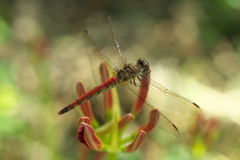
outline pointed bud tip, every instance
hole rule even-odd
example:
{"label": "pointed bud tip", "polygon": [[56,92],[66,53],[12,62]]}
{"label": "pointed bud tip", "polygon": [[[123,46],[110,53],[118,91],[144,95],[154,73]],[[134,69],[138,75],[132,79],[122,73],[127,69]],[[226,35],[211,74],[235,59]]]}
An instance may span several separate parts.
{"label": "pointed bud tip", "polygon": [[135,137],[131,144],[126,147],[125,151],[128,153],[136,151],[143,143],[146,137],[146,132],[142,130],[140,130]]}
{"label": "pointed bud tip", "polygon": [[76,87],[76,92],[78,97],[82,96],[85,92],[83,85],[80,81],[78,81]]}
{"label": "pointed bud tip", "polygon": [[82,125],[81,124],[81,123],[85,123],[90,125],[91,121],[90,123],[90,118],[88,117],[80,117],[78,120],[78,126]]}
{"label": "pointed bud tip", "polygon": [[148,122],[143,125],[139,128],[139,130],[143,130],[147,133],[151,132],[156,126],[159,120],[161,112],[160,114],[160,111],[157,109],[153,109],[149,114],[149,118]]}
{"label": "pointed bud tip", "polygon": [[125,128],[126,125],[130,124],[130,122],[134,120],[134,116],[130,113],[129,113],[125,115],[124,115],[118,123],[118,129],[121,130],[124,128]]}

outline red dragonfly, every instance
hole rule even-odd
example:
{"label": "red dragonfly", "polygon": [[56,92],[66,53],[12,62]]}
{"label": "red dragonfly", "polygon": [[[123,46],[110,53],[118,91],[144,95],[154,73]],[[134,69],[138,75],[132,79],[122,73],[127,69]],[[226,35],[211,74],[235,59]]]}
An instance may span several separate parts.
{"label": "red dragonfly", "polygon": [[[97,45],[87,30],[83,31],[82,35],[87,46],[87,53],[90,58],[91,63],[96,63],[91,60],[92,57],[98,57],[102,61],[103,61],[107,64],[109,69],[113,76],[109,79],[97,86],[68,105],[58,112],[59,116],[67,112],[72,109],[76,106],[81,104],[87,101],[93,97],[113,88],[121,86],[128,92],[130,92],[130,94],[126,96],[125,95],[126,99],[141,99],[144,104],[144,112],[149,113],[155,107],[163,107],[172,109],[178,111],[193,114],[198,114],[202,111],[199,106],[193,102],[171,91],[149,78],[150,71],[148,62],[142,58],[138,59],[135,64],[127,63],[126,59],[120,48],[113,29],[110,17],[106,14],[102,14],[101,18],[107,30],[107,36],[112,44],[111,53],[108,47],[108,52],[100,52],[102,51]],[[159,120],[158,126],[174,135],[179,135],[179,131],[177,127],[162,113],[161,114]],[[138,84],[143,80],[148,82],[149,91],[154,95],[152,99],[149,95],[147,98],[143,95],[139,95],[137,91],[142,87],[147,87]]]}

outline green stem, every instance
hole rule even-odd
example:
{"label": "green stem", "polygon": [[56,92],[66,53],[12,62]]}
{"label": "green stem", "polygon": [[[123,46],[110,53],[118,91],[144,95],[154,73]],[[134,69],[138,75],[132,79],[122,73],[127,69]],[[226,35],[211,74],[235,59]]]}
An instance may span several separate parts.
{"label": "green stem", "polygon": [[133,140],[136,135],[137,132],[133,132],[132,134],[125,138],[121,140],[121,145],[129,142]]}
{"label": "green stem", "polygon": [[117,160],[117,153],[108,153],[107,158],[107,160]]}
{"label": "green stem", "polygon": [[115,115],[113,119],[114,123],[113,121],[114,124],[112,128],[111,139],[111,147],[110,152],[113,153],[117,153],[119,149],[119,144],[118,129],[118,124],[117,113],[115,113]]}
{"label": "green stem", "polygon": [[[118,121],[120,118],[121,113],[120,110],[120,106],[118,94],[116,88],[113,88],[112,91],[113,99],[115,103],[113,103],[112,110],[111,115],[112,113],[112,119],[113,125],[111,131],[110,147],[108,151],[109,151],[107,158],[107,160],[116,160],[117,158],[117,156],[120,150],[120,143],[119,145],[120,140],[118,128]],[[110,75],[113,76],[112,73],[110,72]]]}
{"label": "green stem", "polygon": [[117,117],[117,113],[116,113],[113,119],[113,126],[111,134],[111,143],[109,152],[107,156],[107,160],[116,160],[117,158],[118,149],[119,145],[118,129],[118,122],[116,118]]}

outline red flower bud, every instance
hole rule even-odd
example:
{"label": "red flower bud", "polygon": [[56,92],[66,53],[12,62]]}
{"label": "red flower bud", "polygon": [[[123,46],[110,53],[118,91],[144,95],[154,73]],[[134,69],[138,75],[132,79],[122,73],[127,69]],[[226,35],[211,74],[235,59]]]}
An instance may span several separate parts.
{"label": "red flower bud", "polygon": [[[89,117],[91,122],[95,121],[95,118],[93,114],[92,109],[90,102],[91,101],[87,101],[83,103],[80,105],[81,112],[82,111],[84,115],[84,116]],[[78,97],[83,96],[81,95],[85,94],[85,90],[82,83],[80,82],[78,82],[77,85],[76,90]]]}
{"label": "red flower bud", "polygon": [[153,109],[150,113],[148,122],[144,124],[144,125],[139,128],[139,130],[143,130],[147,133],[151,132],[156,126],[159,120],[160,116],[160,111],[157,109]]}
{"label": "red flower bud", "polygon": [[134,117],[131,113],[127,113],[129,114],[124,115],[120,120],[118,123],[118,130],[121,130],[134,119]]}
{"label": "red flower bud", "polygon": [[[113,106],[113,95],[112,90],[109,90],[103,93],[104,99],[104,106],[106,110],[107,111],[111,110]],[[100,74],[102,83],[109,79],[110,77],[108,69],[106,63],[101,63],[99,69]]]}
{"label": "red flower bud", "polygon": [[82,122],[79,127],[77,131],[77,137],[80,142],[89,148],[97,151],[100,151],[102,147],[102,143],[96,134],[93,128],[89,124]]}
{"label": "red flower bud", "polygon": [[135,115],[139,113],[142,109],[144,106],[144,104],[146,100],[148,92],[148,89],[150,81],[149,82],[150,76],[150,70],[149,73],[144,75],[144,78],[142,80],[140,85],[143,86],[145,86],[140,88],[138,96],[134,103],[132,107],[132,111],[131,112]]}
{"label": "red flower bud", "polygon": [[125,148],[125,152],[130,153],[130,152],[134,152],[136,150],[142,145],[144,141],[146,136],[146,132],[141,130],[140,130],[136,136],[135,137],[131,144],[129,145]]}

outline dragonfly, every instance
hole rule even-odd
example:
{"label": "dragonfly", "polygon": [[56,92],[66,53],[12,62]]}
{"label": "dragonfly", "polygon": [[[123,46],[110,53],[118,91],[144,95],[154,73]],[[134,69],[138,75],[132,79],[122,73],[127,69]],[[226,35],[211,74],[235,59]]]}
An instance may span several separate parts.
{"label": "dragonfly", "polygon": [[[87,53],[89,57],[98,57],[97,59],[106,63],[109,69],[113,76],[99,85],[95,87],[91,90],[79,97],[71,103],[59,111],[58,114],[61,115],[71,110],[78,105],[80,105],[94,97],[111,89],[120,86],[126,90],[131,93],[125,97],[128,97],[125,99],[143,99],[144,107],[144,112],[148,113],[156,107],[158,108],[161,107],[187,113],[193,114],[197,114],[201,113],[200,107],[195,103],[169,90],[147,76],[150,72],[149,64],[144,58],[140,58],[134,63],[127,63],[125,56],[122,51],[118,42],[114,31],[112,25],[111,19],[109,15],[104,12],[101,16],[101,21],[103,22],[107,32],[105,37],[108,37],[108,41],[111,42],[111,52],[103,52],[95,42],[90,33],[86,30],[82,31],[82,36],[87,46]],[[159,118],[158,127],[172,134],[177,136],[180,134],[178,129],[174,123],[166,116],[162,112]],[[142,87],[147,87],[139,85],[143,79],[148,82],[149,89],[154,94],[153,98],[146,97],[141,97],[137,91]],[[96,63],[94,60],[90,63]]]}

